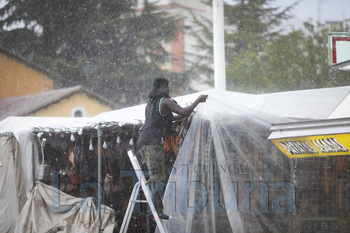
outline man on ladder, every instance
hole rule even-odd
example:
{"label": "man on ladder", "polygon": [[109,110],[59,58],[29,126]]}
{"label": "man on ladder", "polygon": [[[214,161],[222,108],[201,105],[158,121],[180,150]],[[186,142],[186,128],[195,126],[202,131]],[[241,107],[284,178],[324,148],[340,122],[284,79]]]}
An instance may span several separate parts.
{"label": "man on ladder", "polygon": [[199,103],[205,102],[208,96],[204,95],[199,96],[191,105],[183,108],[176,103],[169,95],[169,81],[163,78],[158,78],[153,81],[153,88],[149,95],[149,99],[145,111],[145,122],[140,131],[140,134],[137,143],[137,148],[143,162],[144,160],[149,171],[150,178],[147,182],[148,186],[152,185],[152,197],[154,197],[154,202],[159,218],[166,220],[170,217],[163,213],[163,205],[162,201],[167,180],[166,179],[166,174],[164,153],[163,146],[163,138],[170,129],[172,122],[174,119],[173,113],[177,114],[181,117],[189,116]]}

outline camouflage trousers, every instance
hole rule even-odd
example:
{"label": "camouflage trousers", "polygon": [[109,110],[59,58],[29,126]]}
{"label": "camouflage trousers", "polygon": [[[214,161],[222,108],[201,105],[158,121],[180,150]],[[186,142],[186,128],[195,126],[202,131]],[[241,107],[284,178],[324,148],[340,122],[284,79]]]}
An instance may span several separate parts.
{"label": "camouflage trousers", "polygon": [[165,159],[164,154],[163,145],[144,145],[139,149],[139,153],[141,157],[145,162],[148,170],[150,179],[148,181],[148,186],[152,193],[152,198],[157,212],[163,211],[163,206],[162,201],[164,194],[166,179]]}

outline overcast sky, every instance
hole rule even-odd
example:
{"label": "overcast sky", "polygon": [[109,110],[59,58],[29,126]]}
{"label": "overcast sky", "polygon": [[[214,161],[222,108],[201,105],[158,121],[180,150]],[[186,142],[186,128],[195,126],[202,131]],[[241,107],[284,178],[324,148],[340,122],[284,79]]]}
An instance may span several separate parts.
{"label": "overcast sky", "polygon": [[[297,6],[290,12],[293,18],[288,21],[285,25],[297,29],[302,28],[303,22],[311,20],[311,23],[315,24],[319,19],[322,24],[326,21],[341,21],[345,19],[350,19],[350,0],[275,0],[275,5],[277,6],[284,7],[289,6],[296,2],[299,2]],[[0,0],[0,8],[5,2],[5,0]],[[227,3],[233,0],[225,0]],[[237,0],[232,1],[237,3]]]}
{"label": "overcast sky", "polygon": [[[326,21],[341,21],[345,19],[350,19],[350,0],[300,0],[297,6],[292,10],[291,15],[295,17],[289,20],[288,24],[296,28],[300,28],[303,22],[311,20],[314,25],[319,20],[322,24]],[[296,2],[298,2],[297,0],[275,0],[275,5],[284,7],[291,5]]]}

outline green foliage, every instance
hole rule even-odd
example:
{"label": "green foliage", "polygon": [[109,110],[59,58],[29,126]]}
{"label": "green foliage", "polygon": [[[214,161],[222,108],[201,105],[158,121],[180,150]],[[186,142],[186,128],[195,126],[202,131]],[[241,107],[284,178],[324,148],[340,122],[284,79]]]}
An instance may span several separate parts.
{"label": "green foliage", "polygon": [[263,45],[272,37],[280,31],[275,29],[275,28],[280,25],[282,21],[288,18],[288,12],[293,6],[287,8],[282,10],[276,7],[269,7],[273,0],[235,0],[233,5],[225,5],[224,11],[225,17],[225,22],[228,27],[232,28],[233,33],[228,33],[225,39],[228,46],[228,51],[236,54],[243,53],[247,50],[254,50],[258,52],[263,50]]}
{"label": "green foliage", "polygon": [[[233,29],[231,33],[227,33],[225,38],[226,42],[227,79],[228,89],[236,91],[255,93],[298,90],[305,89],[320,88],[345,85],[349,85],[349,75],[344,71],[334,71],[328,64],[328,54],[327,30],[319,31],[315,31],[313,25],[305,23],[305,30],[295,30],[287,34],[282,34],[280,31],[273,29],[279,26],[282,20],[288,18],[288,12],[293,6],[288,7],[281,11],[277,8],[273,8],[269,7],[269,0],[254,1],[250,0],[242,0],[232,6],[226,6],[225,15],[225,19]],[[343,31],[343,28],[332,29],[338,31]]]}
{"label": "green foliage", "polygon": [[171,75],[168,71],[160,70],[160,66],[169,60],[169,55],[163,47],[164,43],[172,41],[182,28],[176,27],[176,22],[181,19],[175,16],[171,16],[145,1],[144,11],[136,11],[133,5],[134,1],[124,0],[113,1],[107,0],[77,0],[73,1],[39,0],[10,0],[0,11],[1,18],[0,23],[0,46],[9,49],[56,74],[63,78],[55,80],[55,84],[59,87],[81,84],[119,104],[125,106],[145,101],[150,88],[150,84],[154,78],[162,76],[180,79],[175,81],[180,85],[186,86],[186,74]]}
{"label": "green foliage", "polygon": [[191,60],[189,59],[185,61],[188,64],[189,68],[192,72],[192,77],[195,78],[199,75],[202,78],[209,80],[213,80],[213,46],[212,47],[213,36],[212,25],[213,23],[211,19],[208,19],[200,15],[197,15],[192,12],[189,12],[189,17],[192,23],[191,26],[185,26],[184,30],[187,34],[192,36],[195,42],[193,46],[195,50],[201,52],[194,54],[189,54],[187,51],[187,55],[193,59]]}
{"label": "green foliage", "polygon": [[266,89],[266,78],[263,72],[265,68],[263,62],[264,56],[264,49],[267,43],[280,32],[274,28],[280,25],[283,20],[288,18],[288,12],[293,6],[287,8],[283,10],[275,7],[270,7],[271,0],[237,0],[231,5],[225,5],[225,19],[226,23],[231,30],[225,36],[226,46],[227,78],[227,84],[229,89],[237,91],[254,92],[257,86],[261,90]]}

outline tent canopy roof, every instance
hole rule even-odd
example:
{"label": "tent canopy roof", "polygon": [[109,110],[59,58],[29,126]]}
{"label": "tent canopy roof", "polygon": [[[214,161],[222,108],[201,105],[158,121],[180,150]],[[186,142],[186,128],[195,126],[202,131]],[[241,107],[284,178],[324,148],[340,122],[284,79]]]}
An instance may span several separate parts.
{"label": "tent canopy roof", "polygon": [[[225,102],[234,106],[240,106],[249,109],[283,117],[299,118],[306,119],[327,119],[329,115],[333,112],[350,93],[350,86],[345,86],[343,87],[327,88],[273,93],[256,95],[243,93],[226,91],[210,90],[182,96],[174,98],[182,107],[190,104],[201,94],[208,94],[209,98],[214,94],[216,98],[220,98]],[[145,104],[108,112],[98,115],[91,119],[97,121],[123,121],[128,122],[136,120],[144,120],[144,112]]]}
{"label": "tent canopy roof", "polygon": [[[263,94],[258,95],[234,92],[214,90],[210,90],[182,96],[174,98],[180,106],[186,106],[190,104],[201,94],[208,94],[210,99],[212,95],[223,101],[222,102],[232,106],[265,113],[282,117],[305,119],[313,119],[322,120],[327,118],[342,102],[350,94],[350,86],[318,89],[295,91]],[[74,118],[40,117],[8,117],[0,122],[0,133],[8,132],[12,132],[16,135],[19,131],[30,130],[35,127],[63,127],[68,128],[85,127],[93,125],[99,122],[119,122],[137,124],[144,120],[144,114],[145,104],[132,107],[106,112],[91,118]]]}

